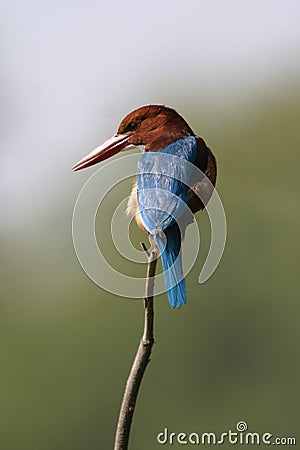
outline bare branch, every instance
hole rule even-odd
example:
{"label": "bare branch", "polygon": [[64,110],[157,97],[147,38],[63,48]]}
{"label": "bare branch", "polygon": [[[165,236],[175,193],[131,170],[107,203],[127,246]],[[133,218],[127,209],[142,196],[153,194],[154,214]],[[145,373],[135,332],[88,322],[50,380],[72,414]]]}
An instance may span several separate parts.
{"label": "bare branch", "polygon": [[155,274],[157,259],[156,251],[152,250],[149,252],[144,243],[140,243],[147,256],[148,262],[146,284],[144,303],[145,312],[144,327],[144,332],[137,351],[128,379],[126,385],[119,416],[115,440],[114,450],[127,450],[132,419],[141,382],[150,359],[152,348],[154,341],[153,327],[154,319],[153,296]]}

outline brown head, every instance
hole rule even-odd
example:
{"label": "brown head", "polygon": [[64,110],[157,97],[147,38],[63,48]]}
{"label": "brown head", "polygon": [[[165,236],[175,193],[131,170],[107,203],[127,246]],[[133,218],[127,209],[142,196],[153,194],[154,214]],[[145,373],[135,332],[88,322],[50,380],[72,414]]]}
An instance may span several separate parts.
{"label": "brown head", "polygon": [[106,159],[119,152],[133,145],[143,145],[145,151],[155,151],[165,147],[175,141],[195,134],[187,123],[174,109],[161,105],[148,105],[139,108],[128,114],[120,123],[117,133],[95,149],[73,167],[73,170],[79,170],[97,163]]}

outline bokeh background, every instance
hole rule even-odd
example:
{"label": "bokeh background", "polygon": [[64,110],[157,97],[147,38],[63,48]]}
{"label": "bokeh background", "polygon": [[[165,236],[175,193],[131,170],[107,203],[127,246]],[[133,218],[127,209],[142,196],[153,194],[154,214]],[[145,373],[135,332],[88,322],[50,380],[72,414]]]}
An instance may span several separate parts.
{"label": "bokeh background", "polygon": [[[299,88],[300,10],[298,1],[177,1],[128,2],[4,0],[1,5],[0,25],[1,79],[1,166],[1,357],[0,450],[76,450],[112,448],[123,389],[142,330],[143,312],[142,302],[113,296],[93,284],[80,267],[72,245],[71,221],[74,204],[81,187],[96,168],[74,174],[69,168],[92,148],[114,132],[121,118],[132,109],[147,103],[161,103],[175,107],[214,150],[219,164],[218,190],[227,214],[228,238],[224,256],[214,276],[201,287],[197,282],[210,240],[209,222],[204,213],[197,218],[203,243],[195,266],[187,278],[188,306],[172,312],[165,295],[156,297],[155,346],[139,397],[131,435],[131,450],[160,448],[155,436],[166,427],[173,432],[223,432],[234,428],[238,420],[246,420],[250,431],[269,432],[276,436],[297,436],[299,445],[299,290],[299,147],[300,93]],[[107,221],[124,194],[124,189],[116,189],[101,214]],[[113,247],[103,230],[98,226],[98,240],[107,242],[107,251],[114,255]],[[112,262],[127,271],[129,266],[116,253]],[[137,241],[141,238],[133,227],[132,233]]]}

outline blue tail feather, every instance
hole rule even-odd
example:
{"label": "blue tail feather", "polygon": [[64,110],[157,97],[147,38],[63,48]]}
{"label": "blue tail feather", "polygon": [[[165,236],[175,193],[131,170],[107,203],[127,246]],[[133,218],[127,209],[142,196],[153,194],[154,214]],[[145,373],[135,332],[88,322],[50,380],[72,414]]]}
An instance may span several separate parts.
{"label": "blue tail feather", "polygon": [[170,303],[173,308],[179,308],[182,304],[186,304],[186,288],[183,276],[182,269],[181,246],[181,236],[179,228],[177,224],[175,224],[166,231],[166,243],[164,249],[164,241],[157,234],[155,237],[155,241],[160,252],[164,273],[164,277],[168,298]]}

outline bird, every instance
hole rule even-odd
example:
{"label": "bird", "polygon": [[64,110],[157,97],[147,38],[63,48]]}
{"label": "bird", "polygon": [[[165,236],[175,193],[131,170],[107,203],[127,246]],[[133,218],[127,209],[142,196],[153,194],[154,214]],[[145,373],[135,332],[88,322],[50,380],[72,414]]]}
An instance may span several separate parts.
{"label": "bird", "polygon": [[137,165],[137,174],[129,198],[126,212],[128,216],[133,217],[140,228],[149,235],[150,242],[161,258],[167,297],[172,308],[179,308],[186,303],[186,286],[182,269],[182,252],[181,248],[187,226],[193,221],[193,215],[205,208],[213,192],[216,183],[217,171],[217,164],[215,156],[202,137],[196,135],[183,117],[173,108],[163,105],[150,104],[138,108],[126,115],[120,123],[117,132],[110,138],[97,147],[73,166],[74,171],[84,169],[109,158],[121,151],[127,150],[135,146],[142,147],[143,151]]}

